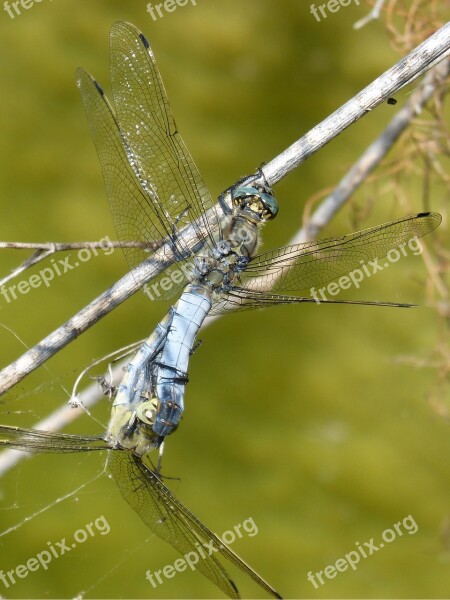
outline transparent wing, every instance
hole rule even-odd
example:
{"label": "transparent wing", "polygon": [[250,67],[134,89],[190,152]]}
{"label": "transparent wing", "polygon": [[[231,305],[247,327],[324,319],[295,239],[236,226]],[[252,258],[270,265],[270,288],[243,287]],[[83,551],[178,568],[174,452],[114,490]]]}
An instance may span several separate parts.
{"label": "transparent wing", "polygon": [[[441,223],[441,216],[436,213],[421,213],[341,237],[280,248],[258,255],[251,259],[241,277],[240,285],[234,287],[220,298],[213,307],[211,314],[219,314],[232,310],[240,310],[280,304],[316,301],[312,295],[312,288],[317,288],[344,275],[348,275],[357,269],[361,270],[363,278],[372,274],[374,267],[370,264],[388,255],[390,251],[406,255],[418,250],[417,239],[434,230]],[[381,304],[376,302],[339,301],[339,303],[348,303]],[[395,303],[380,303],[386,305],[403,306]],[[364,271],[364,264],[369,271]]]}
{"label": "transparent wing", "polygon": [[97,450],[105,450],[107,446],[106,442],[99,436],[83,436],[68,434],[43,431],[10,426],[0,425],[0,448],[8,447],[24,451],[40,453],[62,453],[77,452]]}
{"label": "transparent wing", "polygon": [[[239,598],[238,590],[216,557],[220,555],[230,560],[270,594],[278,598],[280,597],[277,592],[243,561],[185,507],[171,492],[156,474],[143,463],[141,459],[129,452],[110,451],[108,462],[109,468],[125,500],[136,511],[147,526],[159,537],[170,544],[183,555],[193,551],[199,559],[195,566],[201,573],[231,598]],[[215,548],[214,553],[210,554],[212,544]],[[203,558],[201,552],[205,553]]]}
{"label": "transparent wing", "polygon": [[[163,227],[149,231],[147,238],[138,237],[137,222],[140,214],[147,210],[149,201],[136,176],[125,151],[125,143],[119,128],[112,108],[99,85],[91,75],[79,67],[77,71],[77,84],[81,93],[87,119],[101,165],[107,194],[111,205],[118,238],[122,241],[161,242],[166,233]],[[130,263],[136,263],[145,259],[144,250],[125,248],[123,250]]]}
{"label": "transparent wing", "polygon": [[[184,555],[189,552],[194,552],[199,558],[196,568],[213,583],[231,598],[240,598],[239,593],[236,586],[215,556],[216,553],[230,560],[267,592],[276,598],[281,597],[274,589],[200,521],[173,495],[156,474],[143,463],[141,459],[129,452],[118,450],[109,450],[108,466],[124,498],[153,532]],[[0,448],[12,448],[24,451],[39,453],[68,453],[108,449],[108,445],[101,436],[83,436],[42,431],[17,427],[0,425]]]}
{"label": "transparent wing", "polygon": [[[141,211],[136,227],[141,239],[148,239],[149,230],[161,224],[166,236],[173,234],[174,229],[180,228],[197,219],[203,220],[203,224],[210,232],[217,231],[218,223],[215,215],[209,218],[205,214],[213,205],[211,197],[189,152],[177,130],[164,87],[154,56],[147,40],[139,30],[129,23],[118,22],[113,25],[110,36],[111,70],[111,80],[115,110],[120,130],[126,141],[129,158],[150,201],[148,210]],[[112,210],[123,215],[123,205],[119,198],[119,205]],[[189,249],[179,248],[181,253]]]}
{"label": "transparent wing", "polygon": [[275,305],[308,303],[327,304],[342,304],[372,306],[380,306],[409,308],[415,306],[408,303],[400,303],[384,301],[346,300],[340,300],[318,297],[317,298],[309,297],[262,293],[254,292],[237,287],[233,287],[227,294],[223,294],[221,299],[217,301],[210,313],[211,316],[216,315],[225,314],[232,311],[259,309]]}
{"label": "transparent wing", "polygon": [[[148,257],[148,251],[160,245],[163,239],[170,237],[181,258],[190,255],[190,248],[183,247],[176,237],[177,230],[198,217],[211,233],[210,244],[214,234],[219,231],[219,223],[213,211],[207,216],[203,213],[213,205],[212,200],[189,153],[176,129],[161,79],[147,41],[133,25],[116,22],[111,31],[111,71],[116,113],[98,83],[83,69],[77,70],[77,79],[90,129],[101,165],[107,194],[112,212],[118,239],[125,242],[139,242],[148,246],[148,250],[139,247],[122,249],[131,268]],[[151,284],[157,296],[166,298],[175,294],[185,283],[187,270],[179,263],[176,274],[161,292],[156,281]],[[189,239],[192,248],[197,242],[195,234]],[[167,272],[159,276],[159,280],[167,276]],[[198,241],[203,237],[199,232]]]}

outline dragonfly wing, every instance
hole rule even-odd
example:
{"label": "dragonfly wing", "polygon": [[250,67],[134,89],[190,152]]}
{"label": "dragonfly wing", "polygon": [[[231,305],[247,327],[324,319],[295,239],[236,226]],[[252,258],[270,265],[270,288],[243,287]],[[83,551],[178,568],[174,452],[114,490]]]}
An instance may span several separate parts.
{"label": "dragonfly wing", "polygon": [[[422,213],[340,237],[290,246],[263,253],[252,258],[241,276],[240,285],[232,289],[214,304],[211,314],[219,314],[231,310],[262,307],[282,303],[315,301],[313,289],[343,276],[348,276],[358,268],[361,272],[363,278],[371,275],[371,264],[388,255],[390,251],[398,251],[402,256],[419,250],[417,239],[434,230],[441,223],[441,216],[436,213]],[[368,271],[364,272],[364,264]]]}
{"label": "dragonfly wing", "polygon": [[[109,469],[116,481],[122,495],[131,507],[136,511],[147,526],[159,537],[170,544],[183,555],[192,552],[199,558],[195,566],[201,573],[231,598],[239,598],[239,594],[236,586],[215,556],[220,555],[229,559],[247,574],[251,576],[258,584],[275,597],[279,597],[278,593],[231,550],[178,500],[155,473],[143,463],[141,459],[130,452],[110,451],[108,461]],[[214,546],[214,553],[210,553],[212,545]]]}
{"label": "dragonfly wing", "polygon": [[[103,176],[117,234],[119,240],[125,242],[134,241],[144,243],[149,248],[122,248],[130,268],[148,258],[150,250],[161,245],[163,239],[167,237],[166,223],[160,221],[146,192],[142,187],[126,152],[126,142],[120,130],[113,110],[98,83],[80,67],[77,71],[77,83],[81,93],[88,122],[102,168]],[[164,271],[152,281],[153,296],[168,298],[180,290],[186,283],[186,271],[179,264],[176,275],[167,280],[170,285],[160,285],[174,267]]]}
{"label": "dragonfly wing", "polygon": [[[190,251],[177,242],[176,231],[201,214],[201,222],[213,236],[220,227],[214,211],[207,216],[203,213],[213,205],[212,200],[189,153],[176,129],[161,79],[147,42],[137,29],[127,23],[116,23],[111,30],[111,67],[115,108],[111,106],[98,83],[83,69],[77,69],[77,79],[90,129],[101,165],[107,194],[118,238],[121,242],[138,242],[148,247],[123,248],[124,253],[130,268],[148,258],[148,251],[158,247],[169,237],[181,256],[189,255]],[[160,275],[152,284],[152,296],[167,298],[173,296],[186,284],[189,271],[188,259]],[[195,247],[195,235],[190,237],[190,244]],[[205,237],[199,233],[198,239]]]}
{"label": "dragonfly wing", "polygon": [[7,447],[29,452],[44,453],[63,453],[78,452],[96,450],[105,450],[108,446],[101,436],[83,436],[15,427],[12,426],[0,425],[0,448],[5,448]]}
{"label": "dragonfly wing", "polygon": [[[126,143],[126,151],[148,200],[149,207],[132,216],[137,219],[135,225],[140,231],[140,238],[144,238],[154,229],[164,237],[173,235],[174,231],[198,219],[211,232],[218,230],[218,220],[214,213],[210,218],[205,214],[213,205],[212,199],[188,150],[177,130],[162,80],[148,41],[138,29],[129,23],[117,22],[112,27],[110,37],[111,67],[111,80],[115,109],[120,131]],[[117,213],[124,214],[124,203],[119,198],[119,205],[112,208]],[[190,249],[177,247],[182,254]]]}
{"label": "dragonfly wing", "polygon": [[213,309],[208,313],[212,316],[224,314],[231,312],[254,309],[259,309],[275,305],[308,303],[327,304],[345,304],[371,306],[399,307],[408,308],[414,306],[413,304],[382,301],[348,300],[337,300],[319,297],[315,298],[311,297],[302,297],[286,295],[252,292],[242,288],[235,287],[228,293],[222,296],[220,300],[214,304]]}
{"label": "dragonfly wing", "polygon": [[[148,198],[140,185],[126,154],[124,139],[119,129],[115,114],[103,91],[94,78],[80,67],[77,71],[77,84],[81,93],[87,119],[101,165],[107,194],[111,206],[117,234],[120,241],[155,242],[161,242],[167,232],[162,228],[149,228],[147,237],[143,237],[137,216],[149,209]],[[123,248],[124,253],[131,267],[143,261],[148,255],[144,249],[136,248]]]}

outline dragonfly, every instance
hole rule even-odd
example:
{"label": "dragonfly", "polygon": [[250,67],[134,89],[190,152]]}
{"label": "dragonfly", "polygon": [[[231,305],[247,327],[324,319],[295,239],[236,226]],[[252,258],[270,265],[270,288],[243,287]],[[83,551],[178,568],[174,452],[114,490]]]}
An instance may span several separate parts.
{"label": "dragonfly", "polygon": [[[135,465],[176,430],[184,409],[185,388],[188,381],[188,365],[199,329],[207,316],[277,305],[318,301],[308,291],[348,273],[372,260],[385,256],[389,251],[427,234],[439,225],[441,218],[437,213],[421,213],[341,237],[293,245],[258,254],[261,228],[278,214],[278,204],[268,184],[255,184],[256,178],[244,177],[220,195],[215,204],[177,128],[157,65],[148,41],[140,31],[129,23],[118,22],[112,26],[110,37],[110,63],[113,106],[108,100],[98,82],[82,68],[77,71],[77,79],[90,129],[101,165],[106,189],[118,237],[123,242],[140,241],[145,248],[129,247],[123,250],[131,268],[146,259],[145,244],[165,246],[176,258],[175,264],[151,282],[151,297],[180,296],[129,363],[115,394],[111,417],[105,439],[111,448],[129,451]],[[404,306],[398,303],[333,300],[340,303]],[[135,500],[131,503],[141,516],[145,508]],[[143,519],[155,532],[155,522]]]}
{"label": "dragonfly", "polygon": [[[130,267],[147,260],[149,250],[168,253],[176,258],[174,264],[152,281],[150,296],[164,299],[177,295],[178,299],[130,361],[122,380],[114,393],[111,416],[106,432],[96,438],[1,426],[0,446],[36,452],[74,452],[107,450],[109,468],[124,498],[152,531],[183,554],[211,540],[217,552],[197,563],[198,570],[230,597],[239,597],[238,590],[217,557],[228,559],[273,597],[280,597],[277,591],[219,539],[172,494],[149,462],[149,452],[161,447],[165,438],[176,430],[183,414],[189,362],[198,332],[206,316],[277,305],[316,302],[309,290],[347,274],[364,264],[387,255],[389,251],[427,234],[439,225],[441,218],[437,213],[421,213],[344,236],[289,246],[258,254],[262,227],[277,216],[278,204],[269,185],[257,176],[244,177],[221,194],[215,204],[176,126],[161,77],[148,41],[140,31],[129,23],[119,22],[112,26],[110,37],[112,105],[95,79],[83,69],[77,70],[77,82],[102,169],[106,190],[119,240],[127,243],[124,252]],[[325,300],[322,302],[394,306],[407,306],[399,303],[349,300]]]}
{"label": "dragonfly", "polygon": [[[318,301],[307,290],[347,274],[368,261],[385,256],[390,250],[428,233],[439,225],[441,218],[437,213],[422,213],[341,237],[285,247],[257,254],[261,229],[278,214],[278,204],[268,184],[254,184],[255,178],[245,177],[221,194],[215,203],[178,131],[155,59],[147,38],[130,23],[118,22],[113,25],[110,35],[112,106],[98,82],[82,68],[77,71],[77,82],[102,169],[106,189],[118,237],[123,242],[141,242],[144,247],[123,248],[131,268],[146,259],[145,244],[165,246],[176,258],[175,264],[151,282],[152,297],[180,296],[126,367],[126,372],[116,392],[107,436],[110,443],[131,450],[141,456],[161,445],[165,437],[177,429],[184,409],[185,388],[188,381],[188,364],[194,349],[197,334],[206,316],[276,305]],[[340,300],[336,302],[400,306],[395,303]]]}

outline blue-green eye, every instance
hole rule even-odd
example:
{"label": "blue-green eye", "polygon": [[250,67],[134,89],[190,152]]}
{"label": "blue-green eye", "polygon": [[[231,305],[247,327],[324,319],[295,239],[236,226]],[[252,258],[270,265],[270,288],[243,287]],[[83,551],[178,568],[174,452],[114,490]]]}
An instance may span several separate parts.
{"label": "blue-green eye", "polygon": [[265,206],[267,211],[270,215],[269,219],[270,218],[274,218],[277,214],[279,209],[277,200],[271,195],[262,191],[259,195]]}
{"label": "blue-green eye", "polygon": [[275,198],[269,193],[260,191],[255,187],[250,186],[237,187],[232,192],[232,196],[233,204],[237,206],[242,203],[243,200],[249,199],[257,197],[262,203],[264,210],[260,216],[266,220],[274,218],[278,212],[278,204]]}

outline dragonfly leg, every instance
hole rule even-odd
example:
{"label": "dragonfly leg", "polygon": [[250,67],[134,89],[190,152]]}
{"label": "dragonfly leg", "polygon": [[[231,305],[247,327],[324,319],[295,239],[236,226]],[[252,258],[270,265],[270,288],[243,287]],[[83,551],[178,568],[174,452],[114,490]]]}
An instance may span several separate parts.
{"label": "dragonfly leg", "polygon": [[196,341],[193,347],[190,351],[190,356],[192,356],[202,344],[203,342],[203,340],[196,340]]}

